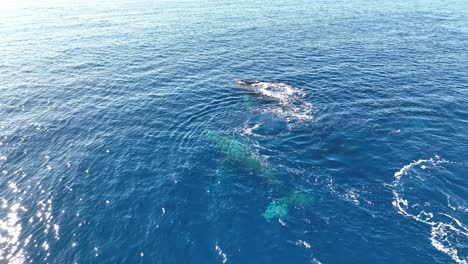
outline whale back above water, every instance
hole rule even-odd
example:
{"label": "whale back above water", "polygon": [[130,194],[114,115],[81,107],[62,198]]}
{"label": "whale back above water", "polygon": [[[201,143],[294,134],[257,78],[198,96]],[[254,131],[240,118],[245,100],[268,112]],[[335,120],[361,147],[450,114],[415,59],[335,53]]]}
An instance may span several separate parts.
{"label": "whale back above water", "polygon": [[241,80],[236,80],[235,82],[240,85],[250,85],[255,84],[260,82],[261,81],[257,81]]}
{"label": "whale back above water", "polygon": [[289,104],[292,101],[294,101],[300,97],[302,97],[306,94],[303,91],[288,84],[279,82],[260,81],[242,80],[236,80],[235,82],[240,85],[244,87],[248,87],[246,90],[254,94],[262,96],[269,99],[272,99],[279,102],[280,104],[285,105]]}
{"label": "whale back above water", "polygon": [[304,99],[306,94],[304,90],[298,88],[286,83],[266,81],[250,80],[236,80],[235,82],[246,94],[258,97],[270,103],[268,106],[259,108],[256,111],[263,113],[273,113],[285,120],[286,122],[291,123],[295,122],[300,123],[313,120],[315,114],[317,110],[311,103]]}

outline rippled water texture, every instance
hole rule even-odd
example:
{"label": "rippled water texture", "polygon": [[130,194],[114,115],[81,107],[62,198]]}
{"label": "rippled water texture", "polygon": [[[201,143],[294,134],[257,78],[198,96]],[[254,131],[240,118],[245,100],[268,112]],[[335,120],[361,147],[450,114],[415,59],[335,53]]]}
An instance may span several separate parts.
{"label": "rippled water texture", "polygon": [[[143,0],[89,1],[1,1],[0,5],[0,263],[395,263],[468,263],[468,2],[455,0],[441,1],[338,1],[264,0],[155,1]],[[261,82],[244,86],[239,80]]]}

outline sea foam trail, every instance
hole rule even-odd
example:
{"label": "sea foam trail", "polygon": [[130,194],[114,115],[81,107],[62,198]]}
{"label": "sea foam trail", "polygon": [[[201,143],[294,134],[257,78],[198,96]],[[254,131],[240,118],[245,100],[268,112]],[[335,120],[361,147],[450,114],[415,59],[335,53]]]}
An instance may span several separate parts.
{"label": "sea foam trail", "polygon": [[[435,201],[420,201],[416,202],[408,200],[407,196],[411,196],[405,194],[404,181],[406,175],[410,181],[419,179],[424,181],[424,175],[417,174],[419,170],[423,171],[441,166],[445,164],[457,164],[441,158],[438,155],[433,158],[418,160],[404,166],[398,171],[394,173],[394,180],[391,186],[392,187],[393,199],[392,204],[397,209],[398,213],[422,223],[429,225],[431,230],[429,238],[433,247],[451,257],[456,263],[467,264],[467,256],[462,256],[457,247],[458,241],[468,239],[468,228],[458,219],[446,212],[455,211],[447,199],[446,211],[431,205],[438,203]],[[411,173],[415,173],[417,177],[410,177]],[[433,186],[432,190],[438,188],[438,186]]]}
{"label": "sea foam trail", "polygon": [[273,113],[282,118],[289,123],[309,121],[314,120],[314,114],[318,111],[310,102],[304,101],[306,93],[300,89],[285,83],[277,82],[247,81],[237,80],[236,83],[240,85],[249,87],[247,90],[248,92],[268,99],[277,103],[256,110],[259,112],[264,113]]}

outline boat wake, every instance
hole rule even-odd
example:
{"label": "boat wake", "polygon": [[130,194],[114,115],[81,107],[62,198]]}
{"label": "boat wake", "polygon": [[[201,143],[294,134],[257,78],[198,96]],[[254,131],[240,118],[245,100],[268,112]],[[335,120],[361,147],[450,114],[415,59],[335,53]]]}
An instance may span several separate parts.
{"label": "boat wake", "polygon": [[449,161],[436,156],[434,158],[426,159],[421,159],[404,166],[394,174],[394,182],[391,184],[393,196],[393,205],[400,214],[413,219],[418,222],[426,224],[430,227],[430,240],[433,247],[451,257],[456,263],[467,264],[468,257],[463,249],[466,245],[468,241],[468,228],[463,224],[461,219],[466,219],[466,198],[468,194],[465,187],[460,184],[464,181],[456,178],[459,169],[466,169],[465,165]]}

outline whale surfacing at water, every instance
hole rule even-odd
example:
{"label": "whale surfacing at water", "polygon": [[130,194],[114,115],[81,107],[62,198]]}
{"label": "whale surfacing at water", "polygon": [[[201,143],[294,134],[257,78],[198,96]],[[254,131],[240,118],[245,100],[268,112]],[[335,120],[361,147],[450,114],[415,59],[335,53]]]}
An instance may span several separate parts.
{"label": "whale surfacing at water", "polygon": [[272,101],[273,102],[277,102],[278,100],[275,96],[271,96],[261,89],[259,89],[260,81],[240,80],[236,80],[235,83],[239,85],[239,89],[246,93],[246,94],[251,96],[260,97],[264,100]]}
{"label": "whale surfacing at water", "polygon": [[236,80],[235,82],[240,85],[252,85],[258,83],[259,83],[259,81],[255,81],[243,80]]}
{"label": "whale surfacing at water", "polygon": [[273,113],[282,118],[289,123],[308,121],[313,120],[314,115],[317,110],[311,103],[304,100],[306,94],[304,90],[295,87],[286,83],[266,81],[250,80],[235,80],[235,83],[247,94],[252,95],[271,102],[268,106],[260,108],[257,111],[264,113]]}
{"label": "whale surfacing at water", "polygon": [[296,88],[288,84],[279,82],[273,82],[242,80],[236,80],[235,82],[239,85],[243,86],[248,92],[270,99],[277,101],[282,105],[286,105],[300,97],[304,96],[306,94],[301,90]]}

